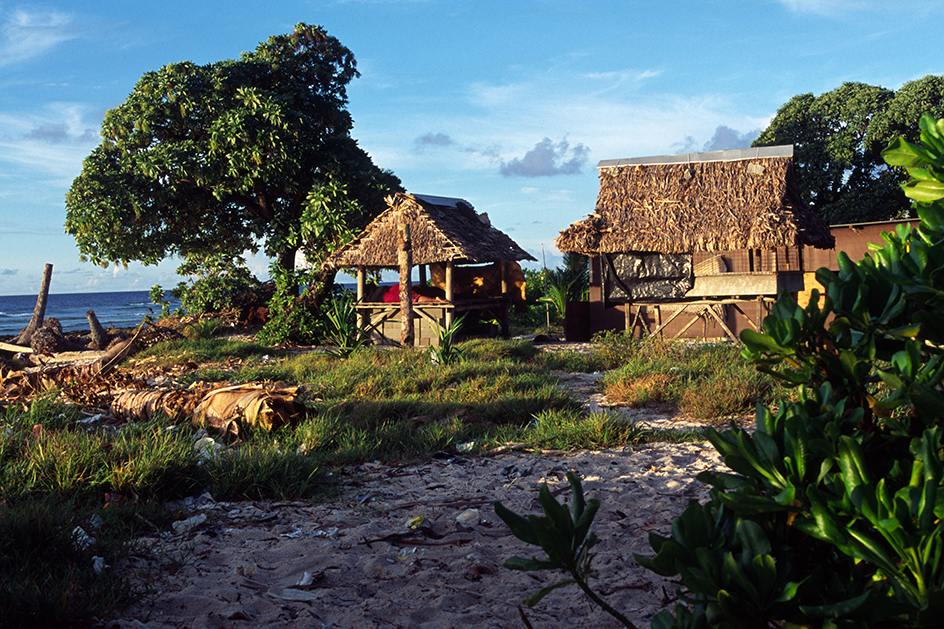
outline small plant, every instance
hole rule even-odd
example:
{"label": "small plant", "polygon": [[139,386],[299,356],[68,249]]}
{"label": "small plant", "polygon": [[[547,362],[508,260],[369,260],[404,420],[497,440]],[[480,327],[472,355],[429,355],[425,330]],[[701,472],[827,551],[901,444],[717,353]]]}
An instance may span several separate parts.
{"label": "small plant", "polygon": [[352,292],[345,292],[334,297],[329,301],[325,315],[328,323],[327,338],[334,347],[331,353],[337,356],[346,357],[361,348],[371,345],[371,341],[357,324],[356,297]]}
{"label": "small plant", "polygon": [[447,365],[460,361],[463,356],[463,352],[456,341],[456,337],[461,329],[464,317],[459,317],[453,321],[450,325],[445,327],[437,325],[437,330],[438,346],[430,346],[429,350],[433,361],[439,364]]}
{"label": "small plant", "polygon": [[190,340],[208,339],[219,335],[224,327],[225,323],[221,318],[211,318],[197,321],[186,326],[183,331],[183,336]]}
{"label": "small plant", "polygon": [[161,307],[159,318],[164,319],[171,316],[170,303],[166,298],[165,290],[159,285],[153,285],[149,292],[149,296],[150,302]]}
{"label": "small plant", "polygon": [[629,620],[607,603],[589,587],[588,580],[597,576],[592,567],[593,556],[590,551],[598,540],[590,527],[601,503],[597,499],[585,500],[581,482],[574,472],[568,472],[567,477],[573,493],[573,503],[572,512],[554,498],[545,483],[539,491],[539,501],[544,512],[544,516],[532,515],[525,517],[515,513],[499,502],[494,503],[495,512],[504,521],[515,536],[526,543],[540,547],[546,554],[545,559],[512,557],[503,562],[506,568],[525,571],[558,570],[569,576],[543,588],[523,600],[531,608],[555,589],[575,584],[593,601],[621,623],[625,627],[636,628]]}

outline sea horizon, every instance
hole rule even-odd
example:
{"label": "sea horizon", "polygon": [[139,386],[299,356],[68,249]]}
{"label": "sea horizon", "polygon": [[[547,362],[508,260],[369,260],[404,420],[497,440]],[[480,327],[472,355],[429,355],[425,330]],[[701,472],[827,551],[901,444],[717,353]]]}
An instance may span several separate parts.
{"label": "sea horizon", "polygon": [[[44,316],[58,318],[64,332],[87,331],[89,326],[86,312],[92,310],[101,324],[105,329],[133,327],[139,324],[147,317],[157,318],[160,313],[160,307],[150,301],[150,290],[132,290],[128,291],[103,291],[68,293],[49,293]],[[28,295],[0,295],[0,338],[17,334],[29,324],[36,306],[37,294]],[[167,299],[172,302],[172,308],[177,308],[179,303],[168,295]]]}

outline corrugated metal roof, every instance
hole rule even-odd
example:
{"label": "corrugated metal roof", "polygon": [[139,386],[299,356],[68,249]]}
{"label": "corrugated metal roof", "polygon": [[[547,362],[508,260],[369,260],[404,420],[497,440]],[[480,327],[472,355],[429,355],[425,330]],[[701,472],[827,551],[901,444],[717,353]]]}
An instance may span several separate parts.
{"label": "corrugated metal roof", "polygon": [[737,161],[750,159],[793,156],[793,145],[775,146],[692,153],[606,160],[598,162],[597,168],[609,168],[628,165],[647,165],[670,164],[701,162]]}
{"label": "corrugated metal roof", "polygon": [[449,207],[458,207],[458,204],[461,203],[471,208],[473,207],[471,203],[463,199],[420,194],[413,194],[414,197],[422,201],[433,205]]}

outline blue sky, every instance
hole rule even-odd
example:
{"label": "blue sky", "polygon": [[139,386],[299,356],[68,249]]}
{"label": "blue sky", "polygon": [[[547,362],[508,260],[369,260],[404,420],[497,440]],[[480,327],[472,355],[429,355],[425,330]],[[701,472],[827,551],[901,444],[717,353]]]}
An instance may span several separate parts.
{"label": "blue sky", "polygon": [[[0,2],[0,295],[36,294],[45,262],[54,264],[52,292],[136,290],[177,284],[175,259],[155,267],[101,268],[80,261],[75,241],[64,233],[64,195],[94,146],[105,111],[122,103],[143,73],[180,60],[208,63],[238,56],[269,36],[290,31],[300,21],[321,25],[354,52],[362,76],[348,88],[355,136],[379,166],[395,171],[409,192],[465,198],[540,260],[543,248],[549,267],[560,263],[553,241],[561,229],[594,210],[598,160],[747,146],[781,105],[797,93],[823,93],[852,80],[897,89],[905,82],[944,71],[943,0],[745,0],[689,2],[636,0],[329,0],[142,2],[112,1]],[[268,261],[254,257],[250,267],[263,277]]]}

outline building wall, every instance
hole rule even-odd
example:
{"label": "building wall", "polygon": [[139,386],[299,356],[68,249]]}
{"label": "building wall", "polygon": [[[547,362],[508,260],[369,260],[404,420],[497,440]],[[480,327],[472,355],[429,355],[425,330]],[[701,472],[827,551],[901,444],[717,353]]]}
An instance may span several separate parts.
{"label": "building wall", "polygon": [[[813,272],[820,267],[838,270],[836,259],[838,251],[845,251],[853,261],[861,260],[867,251],[870,243],[884,244],[881,233],[892,231],[900,224],[917,225],[916,220],[833,226],[832,232],[836,239],[836,248],[828,250],[808,248],[778,248],[775,257],[771,251],[742,250],[727,252],[695,252],[693,260],[696,273],[715,274],[722,276],[726,273],[776,273],[780,277],[795,276],[803,272],[803,290],[792,289],[802,306],[808,303],[810,290],[817,286]],[[599,258],[591,258],[590,315],[590,334],[606,330],[633,330],[634,335],[639,336],[658,327],[659,315],[664,322],[668,319],[668,310],[663,307],[658,315],[654,307],[641,307],[631,304],[603,304]],[[762,296],[759,317],[757,295],[717,295],[712,298],[734,298],[737,303],[723,307],[723,321],[736,336],[742,329],[755,329],[766,315],[777,291],[772,291]],[[682,338],[726,338],[726,331],[711,317],[699,317],[683,334]],[[665,336],[672,337],[692,321],[693,316],[681,314],[662,331]],[[724,266],[719,268],[719,260]]]}
{"label": "building wall", "polygon": [[809,302],[813,288],[823,293],[823,287],[815,280],[815,271],[820,268],[827,268],[833,271],[838,271],[837,255],[841,251],[845,252],[853,262],[861,261],[869,249],[869,244],[884,245],[883,232],[894,232],[899,225],[907,225],[913,228],[920,224],[917,218],[907,220],[832,226],[831,230],[836,240],[836,248],[827,250],[813,249],[806,249],[807,270],[804,274],[804,290],[797,294],[798,304],[805,307]]}

